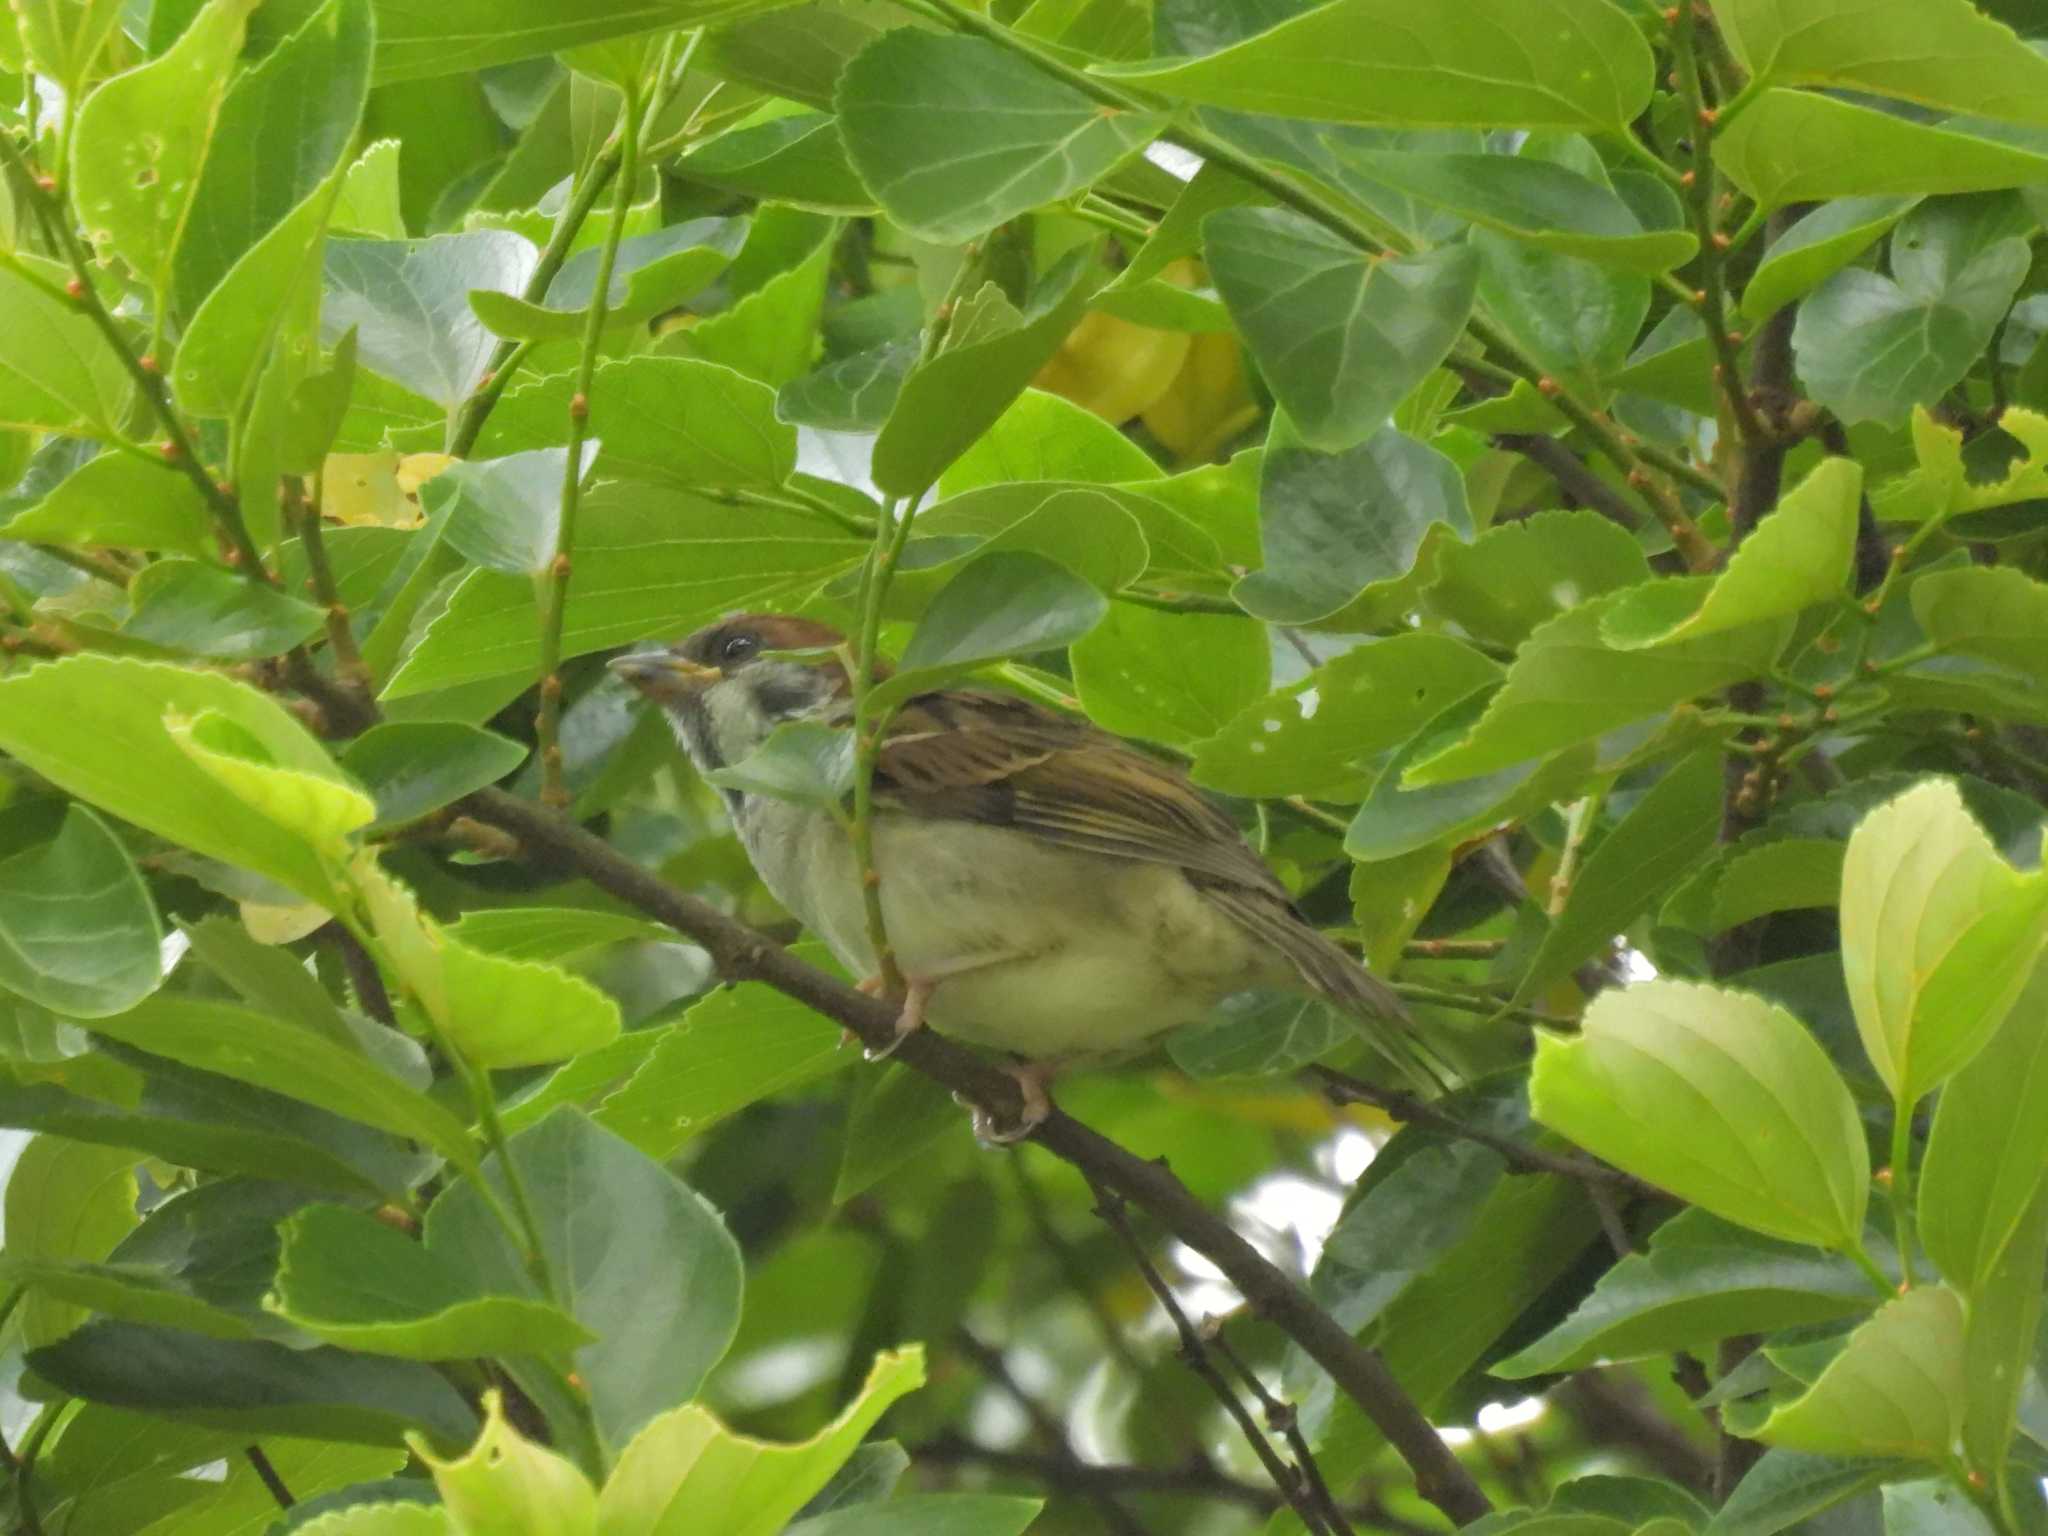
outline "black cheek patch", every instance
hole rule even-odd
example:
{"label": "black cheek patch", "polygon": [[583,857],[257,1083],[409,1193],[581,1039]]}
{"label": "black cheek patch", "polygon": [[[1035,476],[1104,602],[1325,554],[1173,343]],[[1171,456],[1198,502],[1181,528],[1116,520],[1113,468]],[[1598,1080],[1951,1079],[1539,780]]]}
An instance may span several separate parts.
{"label": "black cheek patch", "polygon": [[771,677],[763,679],[755,695],[762,711],[772,718],[778,719],[810,712],[819,701],[819,688],[815,679]]}

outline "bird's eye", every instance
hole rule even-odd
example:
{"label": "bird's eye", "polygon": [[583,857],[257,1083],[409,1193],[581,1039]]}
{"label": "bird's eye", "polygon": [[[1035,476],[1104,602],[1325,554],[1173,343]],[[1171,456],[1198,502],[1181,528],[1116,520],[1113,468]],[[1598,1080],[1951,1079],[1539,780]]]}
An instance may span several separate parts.
{"label": "bird's eye", "polygon": [[758,640],[754,635],[747,633],[739,633],[727,638],[720,647],[720,658],[725,661],[737,661],[753,653],[758,647]]}

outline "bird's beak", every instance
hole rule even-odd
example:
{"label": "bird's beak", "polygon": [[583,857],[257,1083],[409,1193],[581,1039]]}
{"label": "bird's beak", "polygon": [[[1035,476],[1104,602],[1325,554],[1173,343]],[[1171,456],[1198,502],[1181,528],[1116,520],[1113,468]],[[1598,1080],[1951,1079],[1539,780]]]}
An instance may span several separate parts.
{"label": "bird's beak", "polygon": [[645,695],[658,700],[694,695],[720,681],[724,675],[719,668],[700,664],[666,651],[652,651],[626,654],[613,658],[608,664],[608,668]]}

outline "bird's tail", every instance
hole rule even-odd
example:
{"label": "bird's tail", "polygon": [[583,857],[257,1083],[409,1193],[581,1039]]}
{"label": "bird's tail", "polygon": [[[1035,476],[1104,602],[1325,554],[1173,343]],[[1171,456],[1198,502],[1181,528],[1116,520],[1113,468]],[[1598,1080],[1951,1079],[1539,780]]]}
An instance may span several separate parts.
{"label": "bird's tail", "polygon": [[1431,1095],[1449,1092],[1459,1074],[1421,1035],[1415,1021],[1391,986],[1371,973],[1359,961],[1285,907],[1250,896],[1231,895],[1222,898],[1237,920],[1283,953],[1309,988],[1355,1018],[1364,1039],[1399,1071],[1414,1088]]}

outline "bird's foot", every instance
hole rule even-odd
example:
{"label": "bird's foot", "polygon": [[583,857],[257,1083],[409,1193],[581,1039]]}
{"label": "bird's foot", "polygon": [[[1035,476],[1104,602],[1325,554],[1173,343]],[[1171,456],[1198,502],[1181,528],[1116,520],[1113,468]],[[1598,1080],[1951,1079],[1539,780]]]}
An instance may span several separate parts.
{"label": "bird's foot", "polygon": [[986,1146],[1007,1146],[1025,1139],[1050,1117],[1053,1107],[1047,1090],[1059,1064],[1050,1060],[1018,1064],[1002,1069],[1018,1086],[1021,1102],[1020,1116],[1013,1124],[1000,1124],[980,1105],[970,1105],[973,1130],[977,1140]]}
{"label": "bird's foot", "polygon": [[[901,1009],[895,1022],[891,1040],[883,1046],[864,1049],[864,1058],[869,1061],[882,1061],[893,1055],[905,1039],[923,1027],[925,1022],[925,1010],[938,981],[927,977],[906,978],[906,992]],[[883,980],[879,976],[868,978],[859,984],[859,990],[874,996],[883,995]]]}

